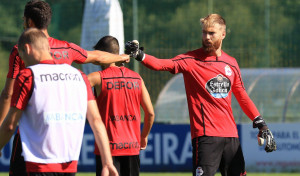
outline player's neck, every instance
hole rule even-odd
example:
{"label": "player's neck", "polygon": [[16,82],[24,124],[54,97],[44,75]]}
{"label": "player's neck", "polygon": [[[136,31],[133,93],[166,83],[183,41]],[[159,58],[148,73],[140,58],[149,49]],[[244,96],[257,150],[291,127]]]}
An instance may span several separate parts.
{"label": "player's neck", "polygon": [[220,57],[222,54],[221,46],[219,49],[215,51],[215,56]]}
{"label": "player's neck", "polygon": [[41,29],[41,30],[46,36],[48,39],[50,37],[48,33],[48,30],[46,29]]}
{"label": "player's neck", "polygon": [[43,52],[39,54],[41,54],[39,57],[41,58],[40,61],[49,60],[53,60],[53,59],[49,53],[47,52]]}
{"label": "player's neck", "polygon": [[210,56],[214,56],[219,57],[222,55],[222,51],[220,46],[218,49],[207,54]]}

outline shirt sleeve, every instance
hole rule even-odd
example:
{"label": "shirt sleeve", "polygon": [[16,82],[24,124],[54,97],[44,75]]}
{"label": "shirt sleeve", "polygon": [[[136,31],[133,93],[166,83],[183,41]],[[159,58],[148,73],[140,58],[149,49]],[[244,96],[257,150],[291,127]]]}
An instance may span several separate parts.
{"label": "shirt sleeve", "polygon": [[91,86],[89,81],[86,75],[80,70],[79,70],[81,73],[86,85],[87,89],[87,93],[88,101],[92,100],[96,100],[95,99]]}
{"label": "shirt sleeve", "polygon": [[15,107],[21,110],[24,110],[26,107],[31,96],[33,89],[33,75],[31,70],[27,68],[25,69],[23,69],[17,77],[15,82],[14,85],[14,89],[12,97],[11,106],[11,107]]}
{"label": "shirt sleeve", "polygon": [[181,55],[179,55],[173,58],[169,59],[159,59],[153,56],[145,54],[145,58],[142,62],[142,64],[146,66],[148,68],[157,71],[168,71],[173,74],[179,73],[182,72],[188,68],[188,65],[185,59],[186,58],[182,58]]}
{"label": "shirt sleeve", "polygon": [[9,68],[8,72],[7,77],[8,78],[16,79],[17,76],[21,70],[25,68],[25,65],[23,61],[19,56],[18,50],[17,46],[14,46],[10,54],[9,59]]}
{"label": "shirt sleeve", "polygon": [[253,121],[255,117],[259,116],[260,114],[257,108],[253,102],[248,95],[243,84],[241,75],[240,70],[237,63],[236,64],[235,69],[233,69],[235,73],[234,83],[232,87],[233,92],[239,104],[246,115]]}
{"label": "shirt sleeve", "polygon": [[71,52],[71,57],[69,58],[73,58],[73,61],[79,64],[83,64],[87,58],[87,51],[82,48],[79,46],[73,43],[68,43],[70,44]]}

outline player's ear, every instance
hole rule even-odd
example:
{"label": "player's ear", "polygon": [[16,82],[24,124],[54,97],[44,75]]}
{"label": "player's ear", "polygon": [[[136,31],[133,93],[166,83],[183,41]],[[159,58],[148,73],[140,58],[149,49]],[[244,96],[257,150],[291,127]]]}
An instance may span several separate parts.
{"label": "player's ear", "polygon": [[30,54],[32,51],[32,46],[30,44],[26,43],[24,46],[24,51],[26,55],[30,55]]}
{"label": "player's ear", "polygon": [[35,27],[35,25],[32,19],[30,17],[29,19],[28,17],[27,22],[29,28],[34,27]]}
{"label": "player's ear", "polygon": [[222,32],[222,41],[226,36],[226,29],[223,29]]}

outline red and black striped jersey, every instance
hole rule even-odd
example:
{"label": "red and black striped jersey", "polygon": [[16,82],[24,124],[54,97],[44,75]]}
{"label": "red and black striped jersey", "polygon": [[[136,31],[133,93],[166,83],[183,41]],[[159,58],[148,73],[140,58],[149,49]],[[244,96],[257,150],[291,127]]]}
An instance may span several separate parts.
{"label": "red and black striped jersey", "polygon": [[[69,43],[65,41],[58,40],[51,37],[48,38],[48,39],[50,47],[50,52],[53,58],[57,60],[57,63],[61,63],[59,64],[65,63],[71,65],[73,61],[82,64],[87,58],[87,51],[83,49],[77,45],[73,43]],[[25,65],[23,61],[20,57],[18,51],[18,47],[16,44],[13,48],[9,57],[9,70],[6,78],[10,78],[15,79],[21,70],[25,68]]]}
{"label": "red and black striped jersey", "polygon": [[168,71],[174,74],[178,73],[182,73],[184,79],[188,105],[190,120],[192,138],[200,136],[238,137],[237,127],[233,116],[231,104],[232,92],[234,94],[244,112],[252,120],[259,115],[257,108],[249,97],[244,87],[239,67],[235,59],[222,51],[221,57],[211,56],[207,55],[202,48],[182,54],[181,54],[171,59],[158,59],[148,54],[142,62],[145,66],[151,69],[156,70]]}
{"label": "red and black striped jersey", "polygon": [[[101,77],[102,85],[101,92],[96,99],[98,106],[100,114],[107,130],[108,135],[109,139],[112,156],[139,155],[140,147],[140,131],[141,115],[140,110],[142,91],[142,79],[139,74],[125,67],[118,67],[112,66],[102,71],[98,71]],[[98,147],[95,145],[95,154],[99,155]]]}

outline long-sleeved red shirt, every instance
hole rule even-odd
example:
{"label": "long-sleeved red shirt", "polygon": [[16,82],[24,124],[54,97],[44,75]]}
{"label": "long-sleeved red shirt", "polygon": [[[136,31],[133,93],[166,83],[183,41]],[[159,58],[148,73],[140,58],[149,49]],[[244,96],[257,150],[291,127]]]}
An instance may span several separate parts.
{"label": "long-sleeved red shirt", "polygon": [[142,62],[145,66],[153,70],[168,71],[174,74],[178,73],[182,73],[184,79],[188,105],[189,111],[191,130],[191,134],[192,138],[206,135],[206,136],[229,137],[238,137],[237,127],[232,112],[231,102],[232,92],[233,92],[242,109],[251,120],[260,115],[256,107],[248,95],[244,87],[241,76],[239,67],[235,59],[222,51],[221,57],[211,56],[207,55],[202,48],[196,50],[181,54],[171,59],[159,59],[146,54],[145,58]]}

